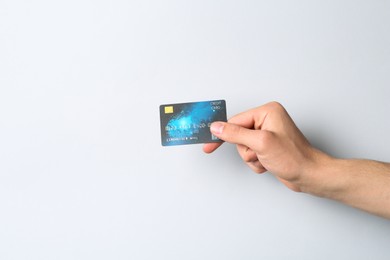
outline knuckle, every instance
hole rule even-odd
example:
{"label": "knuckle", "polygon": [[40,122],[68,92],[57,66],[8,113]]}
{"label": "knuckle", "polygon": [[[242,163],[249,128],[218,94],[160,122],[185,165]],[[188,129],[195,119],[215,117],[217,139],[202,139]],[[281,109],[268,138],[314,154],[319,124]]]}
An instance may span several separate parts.
{"label": "knuckle", "polygon": [[230,132],[229,130],[229,135],[232,139],[237,140],[243,135],[243,132],[245,130],[241,127],[237,125],[233,124],[232,124],[230,128],[229,126]]}
{"label": "knuckle", "polygon": [[254,171],[254,172],[258,174],[261,174],[267,171],[263,168],[257,168],[252,170]]}
{"label": "knuckle", "polygon": [[242,156],[243,161],[248,163],[249,162],[253,162],[257,161],[257,157],[255,153],[254,155],[254,152],[250,151],[246,151],[248,152],[245,152]]}
{"label": "knuckle", "polygon": [[263,150],[267,150],[271,147],[272,137],[272,133],[268,131],[260,131],[258,137],[258,141]]}
{"label": "knuckle", "polygon": [[261,164],[258,160],[257,162],[247,163],[247,164],[252,170],[253,171],[258,174],[260,174],[266,172],[266,170]]}
{"label": "knuckle", "polygon": [[268,108],[272,111],[280,112],[285,111],[285,110],[284,106],[280,103],[276,101],[271,101],[273,102],[269,102],[267,105]]}

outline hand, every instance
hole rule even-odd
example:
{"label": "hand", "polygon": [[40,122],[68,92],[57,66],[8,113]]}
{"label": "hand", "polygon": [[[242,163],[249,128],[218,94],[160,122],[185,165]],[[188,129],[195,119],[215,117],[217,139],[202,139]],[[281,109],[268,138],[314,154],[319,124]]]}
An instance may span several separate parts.
{"label": "hand", "polygon": [[[316,163],[317,156],[320,152],[312,147],[294,123],[283,106],[276,102],[272,102],[265,105],[255,108],[232,117],[227,123],[221,122],[214,122],[211,126],[211,131],[214,135],[223,140],[230,143],[236,144],[238,152],[245,163],[256,173],[262,173],[266,171],[272,172],[281,182],[294,191],[301,191],[301,185],[303,184],[305,176]],[[222,144],[218,143],[210,143],[204,145],[203,149],[205,153],[210,153],[216,150]]]}
{"label": "hand", "polygon": [[[222,122],[214,122],[211,126],[211,131],[214,135],[227,142],[235,144],[241,157],[254,172],[261,173],[268,171],[276,175],[279,180],[292,190],[311,194],[332,199],[383,217],[390,219],[390,163],[369,160],[345,159],[340,159],[332,157],[312,147],[294,123],[283,106],[276,102],[272,102],[232,117],[228,123]],[[203,149],[207,154],[215,151],[222,143],[210,143],[204,145]]]}

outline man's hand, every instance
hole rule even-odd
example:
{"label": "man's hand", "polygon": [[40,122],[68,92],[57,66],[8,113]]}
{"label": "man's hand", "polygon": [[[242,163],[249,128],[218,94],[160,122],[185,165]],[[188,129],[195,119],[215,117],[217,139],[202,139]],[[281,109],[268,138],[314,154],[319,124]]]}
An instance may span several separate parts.
{"label": "man's hand", "polygon": [[[259,173],[269,171],[276,175],[286,186],[295,191],[301,191],[300,185],[304,177],[315,165],[317,159],[320,152],[312,147],[296,126],[282,105],[276,102],[273,102],[237,115],[231,118],[228,123],[220,122],[216,122],[211,125],[211,130],[214,135],[227,142],[236,144],[238,152],[243,160],[254,172]],[[221,144],[205,144],[203,149],[206,153],[210,153],[217,149]]]}
{"label": "man's hand", "polygon": [[[267,104],[239,114],[231,118],[228,122],[214,122],[211,126],[211,131],[214,135],[227,142],[236,144],[238,152],[243,160],[254,171],[258,173],[269,171],[275,175],[281,182],[294,191],[300,191],[323,197],[330,198],[383,217],[390,218],[390,164],[386,163],[368,160],[346,160],[334,158],[314,148],[310,144],[294,123],[283,106],[276,102],[272,102]],[[204,144],[203,150],[207,153],[215,151],[221,144],[217,143]]]}

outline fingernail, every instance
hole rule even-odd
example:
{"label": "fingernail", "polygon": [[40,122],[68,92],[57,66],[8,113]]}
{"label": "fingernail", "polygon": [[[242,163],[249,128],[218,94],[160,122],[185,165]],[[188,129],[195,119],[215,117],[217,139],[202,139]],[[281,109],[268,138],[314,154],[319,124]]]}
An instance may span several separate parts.
{"label": "fingernail", "polygon": [[221,123],[215,122],[217,123],[212,123],[210,127],[210,130],[212,133],[217,135],[222,133],[224,127],[225,126]]}

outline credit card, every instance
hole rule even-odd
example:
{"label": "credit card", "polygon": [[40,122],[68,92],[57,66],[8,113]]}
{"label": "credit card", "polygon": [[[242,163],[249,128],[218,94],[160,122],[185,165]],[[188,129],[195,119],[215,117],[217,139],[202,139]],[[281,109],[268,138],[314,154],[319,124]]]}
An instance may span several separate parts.
{"label": "credit card", "polygon": [[222,142],[222,141],[210,133],[210,124],[215,121],[227,121],[226,108],[226,104],[225,100],[211,100],[213,101],[192,102],[188,103],[166,104],[160,106],[161,142],[163,146],[184,145],[189,144]]}

